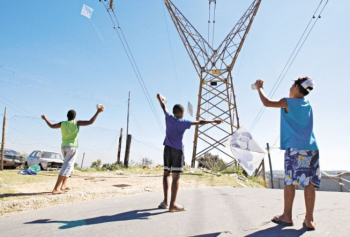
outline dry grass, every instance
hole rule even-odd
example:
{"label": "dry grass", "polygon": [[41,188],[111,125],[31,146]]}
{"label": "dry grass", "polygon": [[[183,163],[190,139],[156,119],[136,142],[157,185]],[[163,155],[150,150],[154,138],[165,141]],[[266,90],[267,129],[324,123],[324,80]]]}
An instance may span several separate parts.
{"label": "dry grass", "polygon": [[[41,208],[58,204],[113,197],[120,195],[128,195],[146,192],[162,192],[162,169],[133,167],[131,168],[122,170],[125,175],[117,175],[114,171],[94,172],[82,172],[76,171],[69,180],[69,185],[72,190],[62,195],[51,195],[52,189],[56,181],[58,173],[54,171],[41,171],[37,176],[21,175],[16,173],[19,171],[7,170],[0,173],[0,215],[8,213]],[[225,174],[219,177],[212,174],[205,173],[199,170],[195,170],[192,174],[188,170],[181,175],[180,190],[218,186],[251,187],[264,187],[255,181],[258,180],[241,180],[236,176],[232,176]]]}

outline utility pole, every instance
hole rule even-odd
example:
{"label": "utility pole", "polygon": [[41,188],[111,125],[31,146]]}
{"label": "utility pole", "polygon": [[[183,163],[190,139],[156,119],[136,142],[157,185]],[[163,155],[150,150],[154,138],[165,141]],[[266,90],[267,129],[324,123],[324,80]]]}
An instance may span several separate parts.
{"label": "utility pole", "polygon": [[[227,153],[224,147],[223,143],[240,127],[235,93],[234,91],[232,71],[260,5],[261,0],[254,0],[246,11],[221,44],[216,48],[209,44],[172,2],[171,0],[164,0],[166,6],[173,22],[187,51],[199,77],[199,86],[198,101],[196,115],[196,120],[205,120],[208,115],[215,119],[219,119],[223,121],[221,124],[213,124],[205,126],[196,126],[195,131],[191,167],[194,168],[197,159],[214,150],[229,157],[233,160],[230,164],[235,164],[233,156]],[[202,149],[197,151],[198,147]]]}
{"label": "utility pole", "polygon": [[81,165],[81,169],[82,169],[85,155],[85,153],[84,151],[82,160]]}
{"label": "utility pole", "polygon": [[130,90],[129,93],[128,105],[127,120],[127,133],[126,133],[127,135],[126,148],[124,160],[124,165],[127,169],[128,168],[129,156],[130,153],[131,139],[132,138],[130,134],[128,133],[129,129],[129,119],[130,103]]}
{"label": "utility pole", "polygon": [[120,164],[121,147],[122,142],[122,138],[123,128],[121,128],[120,133],[119,142],[118,149],[117,160],[117,164]]}
{"label": "utility pole", "polygon": [[274,189],[273,176],[272,166],[271,162],[270,151],[269,143],[267,143],[267,149],[269,161],[270,171],[271,181],[271,185],[272,189]]}
{"label": "utility pole", "polygon": [[7,109],[5,106],[5,109],[3,121],[2,137],[1,152],[1,157],[0,170],[3,171],[3,164],[4,158],[5,142],[5,137],[6,127],[7,113]]}
{"label": "utility pole", "polygon": [[126,133],[128,136],[129,132],[128,134],[129,128],[129,117],[130,103],[130,92],[129,90],[128,104],[127,119],[127,133]]}

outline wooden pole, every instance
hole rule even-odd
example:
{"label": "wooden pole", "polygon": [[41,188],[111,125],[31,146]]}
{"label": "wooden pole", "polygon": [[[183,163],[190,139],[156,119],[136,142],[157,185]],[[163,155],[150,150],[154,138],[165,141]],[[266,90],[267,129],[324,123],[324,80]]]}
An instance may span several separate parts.
{"label": "wooden pole", "polygon": [[81,165],[81,169],[82,169],[85,155],[85,153],[84,151],[82,160]]}
{"label": "wooden pole", "polygon": [[118,151],[117,160],[117,164],[120,164],[121,148],[122,140],[123,127],[122,129],[121,127],[119,140]]}
{"label": "wooden pole", "polygon": [[5,144],[5,140],[6,124],[7,109],[5,106],[5,109],[3,121],[2,137],[1,152],[1,157],[0,170],[3,171],[3,166],[4,156]]}
{"label": "wooden pole", "polygon": [[271,162],[270,151],[269,143],[267,143],[267,149],[269,161],[270,171],[271,181],[271,185],[272,189],[274,189],[273,176],[272,166]]}
{"label": "wooden pole", "polygon": [[124,161],[124,165],[127,169],[128,168],[129,158],[131,143],[132,135],[128,134],[127,137],[126,148]]}
{"label": "wooden pole", "polygon": [[266,176],[265,169],[264,158],[262,161],[262,170],[263,178],[265,186],[267,185],[266,180]]}
{"label": "wooden pole", "polygon": [[129,92],[128,105],[127,120],[127,133],[125,134],[129,135],[128,130],[129,132],[129,116],[130,102],[130,90]]}

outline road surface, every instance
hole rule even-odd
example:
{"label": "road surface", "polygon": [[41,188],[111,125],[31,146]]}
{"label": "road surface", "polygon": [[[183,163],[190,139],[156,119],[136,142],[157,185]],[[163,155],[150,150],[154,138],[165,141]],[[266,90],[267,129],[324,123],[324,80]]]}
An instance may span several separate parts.
{"label": "road surface", "polygon": [[170,213],[166,210],[156,208],[162,199],[162,193],[148,193],[129,196],[120,196],[115,198],[60,205],[42,209],[8,215],[0,217],[0,236],[55,236],[59,237],[68,236],[114,236],[201,236],[205,237],[218,236],[333,236],[350,236],[350,193],[318,192],[314,217],[317,225],[316,231],[308,232],[302,227],[303,218],[305,213],[302,191],[297,191],[294,207],[294,227],[284,227],[274,224],[270,220],[273,216],[281,213],[283,205],[283,190],[240,188],[227,187],[225,188],[208,188],[180,191],[178,201],[189,209],[184,212]]}

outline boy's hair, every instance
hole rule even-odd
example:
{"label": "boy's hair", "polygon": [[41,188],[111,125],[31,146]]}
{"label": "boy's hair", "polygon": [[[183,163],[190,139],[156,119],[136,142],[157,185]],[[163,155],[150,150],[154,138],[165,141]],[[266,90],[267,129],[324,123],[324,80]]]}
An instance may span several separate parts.
{"label": "boy's hair", "polygon": [[[301,84],[310,78],[308,77],[304,77],[302,78],[298,78],[300,79],[296,80],[294,84],[298,86],[299,91],[303,96],[307,96],[309,93],[310,92],[301,85]],[[313,88],[312,87],[308,87],[309,90],[311,91]]]}
{"label": "boy's hair", "polygon": [[175,115],[180,114],[184,112],[184,107],[180,104],[176,104],[175,106],[174,104],[173,111],[174,116]]}
{"label": "boy's hair", "polygon": [[76,116],[76,111],[74,110],[69,110],[67,114],[68,121],[69,120],[74,120]]}

